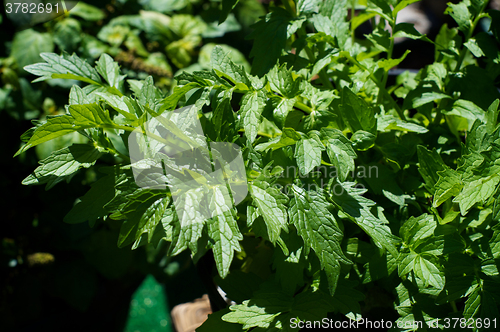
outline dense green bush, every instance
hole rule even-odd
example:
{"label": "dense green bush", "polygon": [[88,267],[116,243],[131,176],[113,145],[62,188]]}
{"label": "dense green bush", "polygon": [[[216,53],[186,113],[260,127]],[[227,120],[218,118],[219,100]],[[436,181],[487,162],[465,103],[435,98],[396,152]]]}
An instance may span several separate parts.
{"label": "dense green bush", "polygon": [[[115,243],[121,223],[101,223],[91,229],[87,225],[75,226],[60,222],[78,197],[82,196],[96,178],[94,167],[74,175],[68,184],[57,186],[46,192],[43,187],[18,186],[19,182],[37,166],[39,160],[70,144],[86,142],[78,133],[46,142],[7,164],[3,171],[7,174],[0,183],[5,194],[0,204],[6,216],[5,225],[1,236],[0,257],[1,264],[0,329],[26,328],[32,324],[40,329],[67,329],[76,319],[86,321],[77,329],[87,331],[99,321],[103,330],[118,330],[125,322],[130,297],[145,273],[153,273],[158,280],[166,282],[170,305],[174,305],[200,296],[205,291],[197,275],[186,275],[195,271],[187,254],[165,259],[165,245],[152,250],[131,250],[117,248]],[[236,61],[248,68],[248,63],[237,49],[248,54],[250,45],[242,40],[244,33],[265,11],[260,3],[251,0],[242,2],[228,18],[228,23],[220,27],[216,24],[220,14],[220,3],[204,1],[176,2],[175,8],[166,6],[158,8],[146,1],[98,1],[82,2],[67,15],[22,31],[3,13],[1,17],[0,52],[0,117],[4,126],[1,137],[5,140],[16,137],[30,127],[30,120],[43,121],[48,117],[64,113],[70,87],[78,81],[57,79],[31,84],[33,77],[23,70],[23,66],[41,61],[40,52],[73,52],[91,64],[104,52],[112,55],[121,65],[122,72],[129,78],[142,79],[150,75],[154,77],[156,86],[166,93],[176,84],[171,78],[179,69],[169,55],[177,56],[187,64],[182,70],[205,69],[212,49],[216,43],[241,56]],[[128,31],[120,44],[100,30],[112,25],[118,32]],[[8,161],[19,147],[16,143],[7,145],[2,151],[2,158]],[[185,52],[167,52],[166,47],[177,41],[178,46],[186,47]],[[105,318],[99,313],[109,306],[117,309]],[[99,160],[100,165],[116,163],[112,157]],[[174,284],[181,282],[192,286],[183,290]],[[19,201],[31,202],[20,208]],[[187,29],[194,23],[197,30]],[[162,29],[163,33],[156,33],[154,29]],[[169,22],[165,26],[156,22]]]}
{"label": "dense green bush", "polygon": [[[25,144],[17,154],[48,141],[76,133],[80,140],[51,153],[23,183],[46,184],[48,188],[73,176],[79,169],[99,166],[96,182],[66,216],[66,222],[110,223],[123,219],[117,245],[136,247],[168,242],[168,256],[189,250],[194,261],[213,255],[217,274],[213,279],[236,304],[212,314],[200,331],[248,330],[257,331],[293,330],[315,321],[340,324],[344,320],[388,321],[406,331],[419,330],[416,320],[445,330],[466,326],[479,330],[499,324],[499,210],[500,179],[497,156],[500,152],[498,116],[499,32],[499,11],[485,11],[488,1],[468,0],[449,5],[447,12],[457,23],[457,27],[443,26],[433,42],[406,23],[396,23],[397,13],[413,1],[287,1],[269,5],[269,12],[252,27],[251,71],[245,68],[238,53],[221,46],[211,47],[210,62],[201,55],[195,69],[175,75],[177,86],[168,94],[155,86],[153,77],[125,79],[113,57],[103,54],[93,66],[77,55],[42,53],[44,62],[23,67],[41,80],[69,79],[83,82],[72,86],[65,113],[38,122],[21,137]],[[136,128],[149,136],[146,121],[187,105],[197,113],[208,142],[235,142],[243,149],[249,195],[236,207],[221,193],[231,185],[212,185],[210,175],[201,169],[185,170],[167,157],[159,167],[200,182],[200,188],[184,196],[184,206],[199,206],[201,194],[214,193],[209,204],[223,212],[208,220],[197,220],[195,208],[189,222],[179,219],[169,190],[140,188],[134,178],[127,148],[129,134]],[[393,59],[394,39],[398,36],[423,41],[435,49],[435,62],[414,73],[405,70],[391,82],[389,72],[409,54]],[[166,57],[179,68],[188,64],[189,48],[179,51],[177,46],[192,40],[169,36],[176,28],[173,17],[167,33]],[[102,39],[140,27],[131,17],[110,22],[100,33]],[[356,28],[370,20],[374,30],[362,38],[356,36]],[[222,1],[221,23],[238,1]],[[195,138],[178,130],[177,140],[193,147]],[[477,32],[480,20],[490,22],[488,31]],[[195,18],[189,26],[200,33]],[[122,43],[114,44],[110,38],[109,52]],[[360,321],[359,328],[366,328],[366,321]]]}

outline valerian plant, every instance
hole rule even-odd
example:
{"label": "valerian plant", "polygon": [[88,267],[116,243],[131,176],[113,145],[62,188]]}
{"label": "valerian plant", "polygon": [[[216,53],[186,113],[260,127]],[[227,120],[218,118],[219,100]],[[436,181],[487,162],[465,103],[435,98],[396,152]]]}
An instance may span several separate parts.
{"label": "valerian plant", "polygon": [[[65,217],[66,223],[105,222],[109,219],[123,220],[118,243],[119,247],[169,243],[169,256],[189,249],[195,262],[205,255],[213,255],[218,276],[214,280],[235,303],[212,314],[199,331],[289,331],[327,320],[328,326],[338,326],[348,318],[362,323],[383,309],[394,330],[426,330],[429,325],[444,330],[469,327],[475,330],[498,327],[500,236],[500,127],[498,123],[499,94],[496,85],[500,68],[500,12],[492,10],[486,11],[487,0],[468,0],[448,5],[447,13],[456,21],[458,27],[443,26],[434,41],[419,33],[410,23],[397,23],[398,12],[416,0],[322,1],[283,1],[255,24],[249,38],[253,41],[251,73],[233,62],[229,53],[219,46],[212,49],[210,70],[187,72],[175,76],[178,86],[166,97],[154,86],[152,78],[125,81],[117,63],[104,53],[94,67],[74,55],[41,54],[45,62],[27,66],[25,70],[45,80],[56,78],[82,80],[83,86],[72,86],[65,113],[37,123],[21,137],[25,144],[17,154],[46,141],[77,131],[88,143],[73,144],[53,153],[22,183],[54,185],[73,176],[79,169],[99,166],[100,177]],[[213,201],[230,212],[205,220],[200,229],[180,226],[169,190],[139,188],[134,180],[127,148],[128,136],[150,118],[191,104],[197,112],[208,142],[236,142],[242,149],[246,167],[249,195],[234,208],[214,195]],[[392,83],[388,75],[409,53],[394,58],[394,39],[400,37],[422,40],[435,49],[435,61],[417,72],[402,71]],[[221,22],[239,1],[223,0]],[[357,36],[357,27],[371,20],[372,32],[362,37]],[[481,21],[490,22],[487,31],[477,32]]]}

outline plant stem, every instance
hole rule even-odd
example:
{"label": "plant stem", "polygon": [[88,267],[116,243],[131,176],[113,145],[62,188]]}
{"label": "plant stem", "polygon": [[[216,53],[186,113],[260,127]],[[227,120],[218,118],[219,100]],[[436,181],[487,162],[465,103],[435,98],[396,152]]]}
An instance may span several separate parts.
{"label": "plant stem", "polygon": [[[472,36],[472,35],[480,20],[481,19],[488,16],[487,14],[483,13],[485,7],[488,2],[485,2],[482,7],[479,15],[475,18],[470,27],[463,44],[465,44]],[[464,45],[460,53],[454,72],[458,72],[460,69],[462,65],[468,50],[467,46],[466,48]]]}
{"label": "plant stem", "polygon": [[[320,80],[324,86],[331,90],[335,89],[334,88],[328,77],[328,76],[324,68],[318,73]],[[296,7],[293,0],[281,0],[285,8],[292,16],[292,17],[296,17],[297,15],[295,7]],[[307,54],[310,61],[314,63],[316,60],[315,56],[312,50],[306,45],[304,48]],[[307,34],[304,27],[302,27],[297,31],[298,37],[305,36]]]}
{"label": "plant stem", "polygon": [[442,99],[441,99],[438,104],[437,107],[437,112],[436,116],[432,122],[433,125],[439,125],[442,119],[443,115],[441,111],[442,109],[446,107],[448,100]]}
{"label": "plant stem", "polygon": [[357,66],[361,69],[367,71],[369,74],[370,79],[375,83],[386,97],[387,99],[392,105],[396,110],[398,114],[402,120],[406,121],[406,118],[403,112],[396,102],[389,93],[381,81],[370,72],[366,67],[361,64],[355,59],[347,52],[343,52],[343,55],[351,62]]}
{"label": "plant stem", "polygon": [[[260,131],[258,131],[257,135],[258,133],[258,135],[270,138],[275,138],[271,135]],[[237,131],[240,132],[245,132],[244,128],[241,128]]]}
{"label": "plant stem", "polygon": [[442,111],[441,113],[440,108],[438,105],[436,117],[434,119],[432,123],[432,124],[437,126],[438,125],[439,125],[442,119]]}
{"label": "plant stem", "polygon": [[454,313],[458,312],[458,311],[455,301],[451,301],[450,304],[452,308]]}
{"label": "plant stem", "polygon": [[293,106],[303,111],[308,114],[310,114],[314,111],[311,108],[304,104],[298,101],[297,100]]}
{"label": "plant stem", "polygon": [[351,22],[350,27],[351,25],[351,35],[352,43],[354,46],[355,36],[355,29],[353,27],[352,21],[355,15],[355,6],[356,0],[351,0],[351,16],[350,18]]}
{"label": "plant stem", "polygon": [[[392,58],[394,47],[394,38],[390,38],[390,43],[387,55],[387,60],[391,60]],[[382,86],[384,87],[384,91],[387,84],[388,76],[388,71],[385,71],[384,69],[384,75],[382,81]],[[395,27],[395,18],[393,22],[391,22],[391,27],[392,33],[394,33]],[[380,93],[379,92],[378,98],[378,102],[380,103],[382,94]]]}
{"label": "plant stem", "polygon": [[293,0],[282,0],[282,2],[285,8],[292,16],[292,17],[296,17],[297,15],[295,8],[295,4]]}
{"label": "plant stem", "polygon": [[[318,74],[319,77],[322,84],[330,90],[333,90],[334,88],[328,77],[327,73],[326,72],[324,67]],[[312,50],[306,45],[304,48],[307,54],[310,61],[314,63],[316,60],[316,58]],[[304,27],[301,27],[297,32],[299,36],[306,36],[306,32]]]}
{"label": "plant stem", "polygon": [[[142,133],[164,144],[168,144],[168,141],[159,136],[144,129],[142,129]],[[114,129],[121,129],[127,131],[133,132],[136,128],[126,126],[118,125],[112,125],[108,126],[102,126],[103,128]]]}

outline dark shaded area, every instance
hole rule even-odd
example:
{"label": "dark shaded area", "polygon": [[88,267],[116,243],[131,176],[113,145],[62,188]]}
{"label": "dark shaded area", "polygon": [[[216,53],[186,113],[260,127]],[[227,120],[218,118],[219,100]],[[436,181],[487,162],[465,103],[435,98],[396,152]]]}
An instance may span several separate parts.
{"label": "dark shaded area", "polygon": [[5,112],[0,112],[0,122],[4,126],[0,133],[0,140],[4,143],[0,151],[3,162],[0,180],[1,191],[0,208],[4,215],[0,240],[0,331],[124,331],[131,297],[147,273],[151,273],[165,283],[170,306],[190,301],[207,292],[186,251],[174,259],[181,267],[180,272],[171,277],[165,274],[161,259],[167,248],[160,249],[152,262],[148,263],[147,254],[143,247],[133,251],[128,248],[119,249],[116,244],[120,224],[98,222],[92,229],[87,223],[71,225],[63,222],[63,218],[73,205],[76,199],[84,194],[89,188],[83,171],[79,172],[69,183],[59,183],[48,191],[43,186],[23,186],[20,182],[36,168],[38,160],[34,149],[16,158],[12,158],[19,145],[17,140],[13,143],[13,137],[17,137],[30,127],[29,123],[15,120]]}

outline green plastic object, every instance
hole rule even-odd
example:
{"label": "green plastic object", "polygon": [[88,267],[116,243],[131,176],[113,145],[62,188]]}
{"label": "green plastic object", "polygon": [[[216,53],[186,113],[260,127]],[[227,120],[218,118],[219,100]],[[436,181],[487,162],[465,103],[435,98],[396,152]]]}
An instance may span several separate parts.
{"label": "green plastic object", "polygon": [[156,281],[152,275],[148,275],[132,296],[127,322],[124,332],[174,332],[171,319],[169,313],[170,312],[164,286]]}

